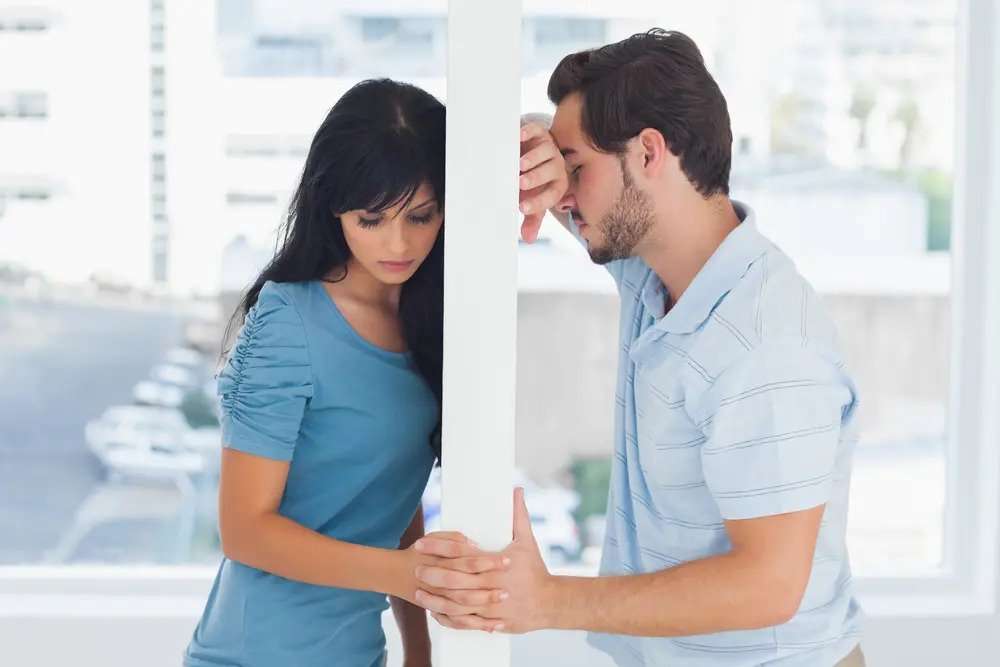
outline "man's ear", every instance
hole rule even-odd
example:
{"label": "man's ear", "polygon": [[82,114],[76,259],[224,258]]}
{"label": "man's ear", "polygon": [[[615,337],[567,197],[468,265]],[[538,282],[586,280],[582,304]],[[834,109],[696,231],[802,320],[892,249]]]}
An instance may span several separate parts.
{"label": "man's ear", "polygon": [[665,139],[657,129],[646,128],[637,135],[637,143],[640,151],[641,167],[648,177],[658,176],[671,154]]}

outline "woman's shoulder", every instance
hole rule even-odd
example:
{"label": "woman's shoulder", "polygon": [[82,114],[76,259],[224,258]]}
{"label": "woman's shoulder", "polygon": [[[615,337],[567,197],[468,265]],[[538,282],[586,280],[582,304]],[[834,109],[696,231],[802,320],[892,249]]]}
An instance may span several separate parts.
{"label": "woman's shoulder", "polygon": [[262,286],[258,295],[257,303],[266,305],[271,308],[288,307],[299,308],[311,285],[311,281],[289,282],[279,282],[268,280]]}
{"label": "woman's shoulder", "polygon": [[266,281],[260,289],[255,303],[248,313],[244,325],[244,338],[255,339],[259,342],[285,345],[292,344],[305,346],[306,342],[305,324],[302,313],[304,294],[303,289],[309,283],[299,283]]}

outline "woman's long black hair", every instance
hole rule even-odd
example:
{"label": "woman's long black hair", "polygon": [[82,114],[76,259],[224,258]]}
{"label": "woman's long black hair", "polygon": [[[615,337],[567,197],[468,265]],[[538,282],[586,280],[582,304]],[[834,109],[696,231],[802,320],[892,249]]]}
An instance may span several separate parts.
{"label": "woman's long black hair", "polygon": [[[423,182],[431,184],[439,209],[444,208],[445,106],[432,95],[415,86],[386,79],[361,81],[344,94],[331,109],[312,141],[301,179],[290,205],[276,254],[247,292],[227,327],[226,342],[254,305],[265,282],[294,282],[323,279],[338,270],[335,281],[345,278],[350,254],[338,213],[353,210],[381,211],[398,204],[407,205]],[[404,337],[416,366],[437,399],[440,414],[442,394],[443,230],[425,261],[402,287],[399,308]],[[440,459],[440,421],[429,443]]]}

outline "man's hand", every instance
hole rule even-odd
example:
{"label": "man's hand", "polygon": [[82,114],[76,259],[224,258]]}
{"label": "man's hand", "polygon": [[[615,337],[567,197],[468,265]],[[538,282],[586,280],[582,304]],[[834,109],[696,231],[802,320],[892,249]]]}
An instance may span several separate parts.
{"label": "man's hand", "polygon": [[475,574],[448,568],[449,561],[418,569],[418,580],[422,583],[417,595],[417,603],[428,609],[439,623],[449,628],[520,633],[541,629],[547,626],[553,602],[553,578],[546,568],[531,529],[529,514],[524,501],[523,489],[517,488],[514,494],[514,540],[502,553],[504,569]]}
{"label": "man's hand", "polygon": [[568,188],[568,179],[564,159],[550,132],[540,124],[535,122],[528,122],[522,126],[520,137],[520,152],[519,205],[524,217],[521,229],[522,238],[527,242],[533,242],[537,237],[545,212],[557,204]]}

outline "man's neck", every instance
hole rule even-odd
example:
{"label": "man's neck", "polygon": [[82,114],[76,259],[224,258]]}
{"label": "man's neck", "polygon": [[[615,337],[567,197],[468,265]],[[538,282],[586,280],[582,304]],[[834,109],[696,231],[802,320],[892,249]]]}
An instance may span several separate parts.
{"label": "man's neck", "polygon": [[729,197],[721,195],[706,199],[695,193],[685,201],[677,202],[660,216],[653,228],[637,249],[637,253],[658,276],[668,291],[671,304],[678,301],[702,268],[732,230],[741,223]]}

